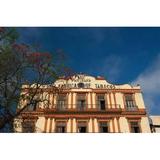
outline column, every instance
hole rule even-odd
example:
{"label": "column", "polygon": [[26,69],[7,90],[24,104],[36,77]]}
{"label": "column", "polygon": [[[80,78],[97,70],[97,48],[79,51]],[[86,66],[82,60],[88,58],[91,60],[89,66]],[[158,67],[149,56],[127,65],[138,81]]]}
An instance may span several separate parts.
{"label": "column", "polygon": [[72,122],[70,118],[67,122],[67,133],[71,133],[71,124]]}
{"label": "column", "polygon": [[96,108],[96,93],[92,93],[93,105],[92,104],[93,108]]}
{"label": "column", "polygon": [[114,101],[114,97],[112,92],[110,93],[111,101],[111,108],[115,108],[115,106],[114,103],[115,105]]}
{"label": "column", "polygon": [[53,118],[50,118],[50,122],[49,133],[53,132],[52,131],[52,122]]}
{"label": "column", "polygon": [[46,129],[46,132],[49,133],[50,125],[50,118],[48,118]]}
{"label": "column", "polygon": [[116,95],[116,93],[113,93],[114,103],[115,108],[117,108]]}
{"label": "column", "polygon": [[98,123],[97,118],[94,118],[94,120],[95,132],[98,133],[99,131],[98,127]]}
{"label": "column", "polygon": [[112,123],[112,132],[115,133],[115,128],[114,119],[115,118],[111,119]]}
{"label": "column", "polygon": [[76,120],[74,117],[72,121],[73,127],[73,133],[76,133],[77,132],[77,128],[75,127],[77,127]]}
{"label": "column", "polygon": [[72,103],[73,101],[72,106],[74,108],[76,108],[76,93],[72,93]]}
{"label": "column", "polygon": [[72,105],[71,99],[72,93],[68,93],[68,107],[70,110],[71,107],[71,103]]}
{"label": "column", "polygon": [[112,134],[113,131],[113,127],[112,118],[109,122],[109,130]]}
{"label": "column", "polygon": [[108,94],[109,98],[109,108],[112,108],[111,95],[111,93]]}
{"label": "column", "polygon": [[91,93],[89,93],[91,92],[87,93],[87,108],[91,108]]}
{"label": "column", "polygon": [[92,119],[90,118],[88,122],[88,132],[90,133],[94,132],[92,130]]}
{"label": "column", "polygon": [[105,95],[106,105],[106,107],[108,108],[112,107],[108,104],[110,104],[109,101],[109,94],[107,92]]}
{"label": "column", "polygon": [[90,105],[92,109],[93,107],[93,93],[91,91],[90,95],[91,99],[91,104]]}
{"label": "column", "polygon": [[52,121],[52,128],[51,132],[55,132],[55,118],[53,118]]}
{"label": "column", "polygon": [[48,118],[45,117],[44,127],[44,131],[46,134],[47,130],[47,126]]}
{"label": "column", "polygon": [[92,132],[95,133],[95,127],[94,118],[92,118]]}
{"label": "column", "polygon": [[121,118],[117,117],[116,118],[117,122],[118,132],[121,133],[120,124],[119,119]]}
{"label": "column", "polygon": [[117,134],[118,130],[118,126],[117,119],[115,117],[114,119],[113,122],[114,120],[115,131]]}

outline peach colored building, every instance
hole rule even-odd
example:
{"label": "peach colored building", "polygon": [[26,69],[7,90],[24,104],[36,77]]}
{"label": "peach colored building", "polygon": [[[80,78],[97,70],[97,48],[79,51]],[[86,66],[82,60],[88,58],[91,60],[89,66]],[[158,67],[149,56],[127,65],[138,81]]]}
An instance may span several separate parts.
{"label": "peach colored building", "polygon": [[[34,106],[30,106],[28,110],[23,111],[20,116],[16,118],[14,122],[15,132],[30,132],[57,133],[61,132],[74,133],[117,133],[140,133],[138,132],[146,133],[150,133],[150,127],[143,98],[141,89],[139,85],[134,86],[127,84],[120,85],[112,84],[108,82],[102,77],[95,77],[82,74],[78,74],[80,75],[74,76],[70,79],[63,77],[58,79],[54,84],[56,86],[63,87],[63,91],[58,94],[51,92],[48,85],[45,85],[40,89],[43,90],[43,94],[37,96],[41,98],[46,97],[50,103],[46,106],[44,102],[40,102]],[[22,101],[18,107],[18,108],[22,108],[25,102],[26,101]],[[25,85],[21,88],[25,89],[27,86]]]}
{"label": "peach colored building", "polygon": [[154,133],[160,133],[160,116],[156,115],[158,116],[151,115],[150,117],[150,121],[151,131]]}

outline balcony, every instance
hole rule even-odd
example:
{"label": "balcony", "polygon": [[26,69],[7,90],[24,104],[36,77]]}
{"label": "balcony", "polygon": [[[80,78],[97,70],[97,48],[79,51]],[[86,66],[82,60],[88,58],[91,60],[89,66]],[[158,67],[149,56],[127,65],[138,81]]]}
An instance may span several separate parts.
{"label": "balcony", "polygon": [[[130,106],[124,106],[124,108],[121,108],[121,105],[117,104],[107,104],[103,105],[97,104],[66,104],[62,105],[54,105],[50,107],[43,108],[37,107],[36,110],[26,109],[23,111],[26,112],[30,113],[33,112],[37,113],[39,112],[41,113],[45,111],[46,112],[102,112],[100,113],[107,112],[118,112],[123,111],[124,113],[124,111],[128,113],[130,112],[131,113],[140,111],[141,110],[137,108],[139,107],[134,105]],[[18,109],[17,110],[18,112]]]}
{"label": "balcony", "polygon": [[58,112],[98,112],[96,111],[101,112],[108,112],[112,111],[110,112],[120,111],[122,110],[120,105],[118,104],[108,104],[104,106],[103,106],[96,104],[82,104],[84,105],[80,104],[69,104],[67,105],[56,105],[52,108],[38,109],[39,110]]}
{"label": "balcony", "polygon": [[125,105],[126,111],[138,111],[138,106],[134,105],[127,105],[126,107]]}
{"label": "balcony", "polygon": [[25,111],[21,114],[26,117],[30,117],[37,118],[37,115],[41,115],[48,114],[56,116],[62,118],[64,118],[64,114],[67,118],[71,116],[74,117],[75,115],[79,118],[83,117],[82,118],[90,116],[99,116],[99,118],[106,118],[106,116],[115,115],[115,114],[120,115],[146,115],[146,113],[145,109],[138,109],[138,107],[136,106],[129,107],[125,106],[124,107],[118,104],[107,104],[103,105],[97,104],[65,104],[61,105],[54,105],[49,107],[43,108],[43,106],[35,108],[37,109],[35,110],[31,111]]}

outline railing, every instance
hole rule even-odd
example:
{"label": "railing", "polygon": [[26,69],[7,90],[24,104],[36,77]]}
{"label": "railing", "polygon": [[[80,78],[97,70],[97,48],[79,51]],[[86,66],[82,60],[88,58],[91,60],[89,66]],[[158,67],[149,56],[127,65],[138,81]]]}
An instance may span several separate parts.
{"label": "railing", "polygon": [[125,107],[127,111],[137,111],[138,110],[138,106],[134,105],[129,105]]}
{"label": "railing", "polygon": [[48,111],[54,111],[59,112],[76,111],[80,112],[87,111],[98,111],[102,112],[109,111],[107,112],[112,111],[126,111],[130,112],[139,111],[138,106],[124,106],[123,110],[121,107],[121,105],[117,104],[107,104],[103,105],[97,104],[82,104],[84,105],[80,104],[66,104],[64,105],[55,105],[48,107],[43,108],[43,105],[42,108],[38,107],[37,106],[36,110],[30,110],[27,109],[23,112],[31,112],[36,111],[34,112],[41,111],[39,112]]}
{"label": "railing", "polygon": [[67,105],[54,105],[54,107],[52,108],[46,108],[46,110],[49,109],[47,110],[52,110],[52,109],[56,111],[72,111],[70,110],[75,111],[103,111],[101,112],[106,111],[117,110],[121,110],[121,106],[118,104],[108,104],[104,105],[94,104],[82,104],[84,105],[80,104],[69,104]]}
{"label": "railing", "polygon": [[64,106],[60,106],[56,105],[55,107],[56,111],[67,111],[68,109],[68,107]]}

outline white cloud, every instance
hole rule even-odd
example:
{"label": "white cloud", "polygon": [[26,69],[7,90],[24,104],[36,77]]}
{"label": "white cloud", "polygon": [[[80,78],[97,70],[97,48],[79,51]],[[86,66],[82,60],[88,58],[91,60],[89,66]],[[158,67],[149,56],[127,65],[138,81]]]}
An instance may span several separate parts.
{"label": "white cloud", "polygon": [[123,62],[122,63],[122,58],[116,55],[112,55],[110,56],[109,56],[105,58],[101,67],[102,67],[101,70],[102,74],[103,72],[105,76],[106,74],[108,78],[112,80],[114,80],[119,77],[120,74],[122,70],[122,66]]}
{"label": "white cloud", "polygon": [[158,97],[160,97],[160,54],[159,54],[150,66],[142,73],[131,83],[136,84],[140,84],[142,88],[142,90],[144,94],[145,103],[149,110],[150,111],[155,113],[155,110],[159,112],[160,112],[160,98],[158,101]]}
{"label": "white cloud", "polygon": [[[105,76],[105,77],[110,83],[114,83],[120,76],[122,72],[125,67],[125,63],[124,63],[126,59],[123,56],[123,58],[118,55],[113,54],[108,56],[107,56],[100,60],[99,61],[97,60],[96,64],[91,66],[92,67],[88,70],[89,72],[87,73],[95,73],[96,76],[97,74],[98,72],[99,74],[99,76]],[[100,65],[97,65],[98,64]]]}

